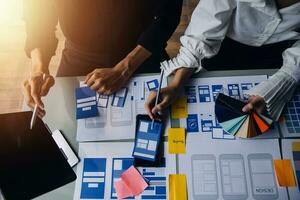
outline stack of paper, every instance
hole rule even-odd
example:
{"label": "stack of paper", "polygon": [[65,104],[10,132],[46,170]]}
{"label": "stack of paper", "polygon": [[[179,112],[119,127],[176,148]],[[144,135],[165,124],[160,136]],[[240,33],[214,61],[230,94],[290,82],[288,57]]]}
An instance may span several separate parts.
{"label": "stack of paper", "polygon": [[217,119],[219,123],[225,131],[232,135],[243,138],[249,138],[254,137],[261,134],[265,132],[272,126],[273,120],[266,116],[262,114],[252,111],[245,113],[241,110],[246,104],[246,103],[231,97],[225,95],[220,93],[216,99],[215,108],[215,112]]}

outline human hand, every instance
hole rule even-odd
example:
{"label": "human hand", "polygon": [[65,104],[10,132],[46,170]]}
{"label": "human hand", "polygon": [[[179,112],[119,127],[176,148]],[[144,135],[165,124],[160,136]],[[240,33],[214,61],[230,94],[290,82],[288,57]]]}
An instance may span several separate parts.
{"label": "human hand", "polygon": [[96,69],[92,72],[87,75],[85,79],[85,84],[86,84],[93,90],[101,94],[109,95],[117,91],[123,86],[126,84],[130,77],[130,75],[129,74],[125,74],[123,70],[119,68],[115,67],[113,68],[102,68]]}
{"label": "human hand", "polygon": [[147,113],[151,119],[155,119],[155,115],[160,112],[161,112],[165,109],[175,101],[178,95],[179,88],[174,86],[167,86],[169,87],[162,88],[159,95],[160,100],[160,104],[159,102],[155,107],[155,102],[157,94],[157,92],[156,91],[152,91],[149,95],[146,102],[145,103],[145,108],[147,112]]}
{"label": "human hand", "polygon": [[256,95],[253,95],[249,96],[247,104],[243,107],[242,111],[244,112],[248,112],[252,110],[254,110],[260,113],[261,113],[265,112],[266,108],[266,104],[263,97]]}
{"label": "human hand", "polygon": [[37,113],[40,118],[44,117],[46,113],[44,109],[44,105],[41,99],[41,97],[46,96],[48,93],[50,89],[55,83],[54,77],[49,74],[45,74],[44,80],[43,77],[44,72],[36,72],[31,74],[31,75],[28,79],[23,82],[23,92],[26,102],[26,103],[32,110],[37,104],[38,108]]}

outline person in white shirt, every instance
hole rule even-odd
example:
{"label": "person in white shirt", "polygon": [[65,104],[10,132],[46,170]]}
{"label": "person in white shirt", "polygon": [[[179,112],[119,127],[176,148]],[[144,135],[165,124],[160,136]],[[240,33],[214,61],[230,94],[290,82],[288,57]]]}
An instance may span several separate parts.
{"label": "person in white shirt", "polygon": [[153,113],[158,113],[167,107],[175,100],[186,80],[194,73],[204,70],[229,69],[280,68],[276,73],[267,80],[254,87],[246,93],[249,95],[248,103],[243,109],[244,112],[254,109],[259,110],[266,109],[270,115],[274,120],[278,120],[286,102],[291,98],[297,86],[300,78],[300,0],[200,0],[192,15],[191,21],[185,33],[181,38],[181,47],[178,55],[172,59],[161,63],[161,68],[167,76],[173,73],[175,77],[169,85],[161,90],[161,102],[156,106],[154,106],[156,92],[150,93],[145,105],[147,112],[152,119],[155,117]]}

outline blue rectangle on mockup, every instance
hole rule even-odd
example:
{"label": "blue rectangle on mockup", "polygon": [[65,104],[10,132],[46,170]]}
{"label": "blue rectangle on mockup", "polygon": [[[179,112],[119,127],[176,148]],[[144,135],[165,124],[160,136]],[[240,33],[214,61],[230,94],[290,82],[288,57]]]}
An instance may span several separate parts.
{"label": "blue rectangle on mockup", "polygon": [[189,114],[187,120],[187,132],[199,132],[198,119],[198,118],[197,114]]}
{"label": "blue rectangle on mockup", "polygon": [[98,116],[97,102],[96,97],[96,92],[92,90],[88,87],[82,87],[80,88],[76,88],[75,94],[76,98],[76,119],[81,119],[93,117]]}
{"label": "blue rectangle on mockup", "polygon": [[159,86],[159,83],[157,79],[156,79],[146,82],[147,86],[149,91],[157,90]]}
{"label": "blue rectangle on mockup", "polygon": [[195,103],[197,102],[196,93],[196,86],[185,86],[184,89],[185,90],[185,94],[187,97],[187,102],[190,103]]}
{"label": "blue rectangle on mockup", "polygon": [[154,122],[153,127],[152,129],[152,121],[140,120],[138,124],[136,137],[135,139],[135,143],[133,151],[133,157],[151,161],[156,161],[157,151],[159,145],[162,129],[162,124],[158,122]]}
{"label": "blue rectangle on mockup", "polygon": [[85,158],[83,162],[84,162],[83,166],[82,183],[80,198],[83,199],[104,199],[105,186],[106,166],[106,158]]}

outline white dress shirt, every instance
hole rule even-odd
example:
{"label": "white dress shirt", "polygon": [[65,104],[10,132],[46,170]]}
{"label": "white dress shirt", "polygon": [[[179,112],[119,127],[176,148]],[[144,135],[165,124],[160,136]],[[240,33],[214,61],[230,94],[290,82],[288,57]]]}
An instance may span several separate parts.
{"label": "white dress shirt", "polygon": [[278,120],[286,102],[291,98],[295,90],[300,79],[300,33],[298,32],[300,28],[300,2],[288,7],[278,10],[276,4],[275,0],[200,0],[192,15],[191,21],[185,33],[181,38],[181,47],[178,55],[172,59],[161,63],[161,68],[165,70],[166,75],[170,75],[175,70],[182,67],[191,68],[196,68],[198,73],[202,68],[201,63],[202,58],[211,58],[217,54],[223,40],[226,36],[241,43],[251,46],[259,46],[289,40],[298,40],[291,48],[286,49],[283,53],[283,65],[280,70],[268,79],[257,86],[248,91],[248,95],[258,95],[263,97],[267,105],[267,109],[272,118]]}

